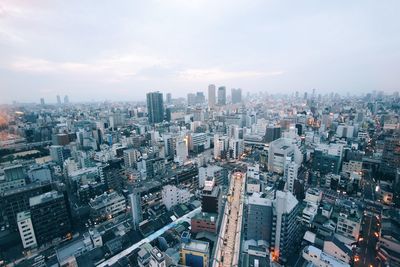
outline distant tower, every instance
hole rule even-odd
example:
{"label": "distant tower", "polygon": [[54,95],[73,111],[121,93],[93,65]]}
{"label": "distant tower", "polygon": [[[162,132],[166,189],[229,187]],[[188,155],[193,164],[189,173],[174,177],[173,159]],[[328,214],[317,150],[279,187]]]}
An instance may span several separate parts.
{"label": "distant tower", "polygon": [[218,88],[218,105],[226,105],[226,87],[224,86]]}
{"label": "distant tower", "polygon": [[69,104],[69,99],[68,95],[65,95],[64,98],[64,104]]}
{"label": "distant tower", "polygon": [[40,100],[40,104],[43,105],[45,105],[45,102],[44,98],[41,98]]}
{"label": "distant tower", "polygon": [[167,93],[166,96],[166,102],[167,104],[171,104],[172,102],[172,97],[171,93]]}
{"label": "distant tower", "polygon": [[159,92],[149,92],[151,93],[147,93],[147,101],[148,117],[149,123],[159,123],[163,121],[164,117],[163,95],[163,94]]}
{"label": "distant tower", "polygon": [[232,88],[231,91],[232,104],[234,104],[241,103],[242,101],[242,92],[240,88],[238,89],[236,89]]}
{"label": "distant tower", "polygon": [[59,95],[57,95],[57,104],[60,105],[61,105],[61,99]]}
{"label": "distant tower", "polygon": [[208,87],[208,105],[210,108],[215,107],[216,101],[216,88],[214,84],[210,84]]}

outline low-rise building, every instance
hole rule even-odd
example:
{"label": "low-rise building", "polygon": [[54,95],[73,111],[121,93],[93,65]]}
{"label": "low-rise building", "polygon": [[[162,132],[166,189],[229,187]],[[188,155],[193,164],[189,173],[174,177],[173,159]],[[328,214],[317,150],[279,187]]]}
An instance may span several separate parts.
{"label": "low-rise building", "polygon": [[302,255],[304,259],[313,264],[313,266],[326,267],[350,267],[350,265],[349,264],[339,260],[325,253],[319,249],[313,246],[306,246],[303,250]]}
{"label": "low-rise building", "polygon": [[341,235],[347,238],[355,240],[355,241],[358,240],[361,223],[361,216],[358,215],[356,211],[352,211],[351,213],[347,212],[348,213],[341,212],[338,217],[338,220],[336,228],[336,233]]}
{"label": "low-rise building", "polygon": [[180,204],[184,204],[188,202],[189,202],[191,196],[190,192],[186,189],[176,187],[176,186],[171,185],[167,185],[163,187],[162,192],[162,201],[165,206],[166,206],[167,210],[169,210],[174,206]]}
{"label": "low-rise building", "polygon": [[199,213],[193,217],[192,216],[191,223],[191,232],[193,233],[204,232],[208,232],[216,234],[218,229],[218,214],[214,213],[202,212],[203,213]]}

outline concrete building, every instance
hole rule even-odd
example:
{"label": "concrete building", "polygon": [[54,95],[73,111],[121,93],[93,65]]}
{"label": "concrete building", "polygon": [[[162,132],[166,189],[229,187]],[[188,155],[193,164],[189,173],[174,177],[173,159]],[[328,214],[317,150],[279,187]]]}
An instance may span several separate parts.
{"label": "concrete building", "polygon": [[234,159],[238,159],[244,152],[244,140],[242,139],[229,139],[229,146],[230,158]]}
{"label": "concrete building", "polygon": [[262,240],[269,244],[271,241],[273,213],[272,201],[271,199],[263,198],[258,194],[254,193],[253,195],[248,197],[246,204],[245,218],[245,222],[243,231],[245,235],[245,240],[253,240],[257,241]]}
{"label": "concrete building", "polygon": [[188,140],[186,136],[183,140],[178,140],[176,143],[176,153],[175,162],[181,163],[182,164],[187,160],[188,156]]}
{"label": "concrete building", "polygon": [[247,178],[260,179],[260,171],[259,164],[256,163],[252,165],[247,165]]}
{"label": "concrete building", "polygon": [[217,185],[221,185],[225,184],[228,177],[228,175],[227,171],[223,168],[219,166],[215,165],[209,165],[205,167],[201,167],[198,169],[199,183],[199,188],[203,188],[205,186],[205,182],[207,178],[207,177],[214,178]]}
{"label": "concrete building", "polygon": [[207,242],[196,240],[190,240],[190,236],[188,240],[184,240],[186,241],[182,243],[180,251],[180,263],[185,266],[196,267],[205,267],[209,266],[209,260],[210,254],[209,247],[209,243]]}
{"label": "concrete building", "polygon": [[378,256],[382,261],[382,262],[391,266],[400,266],[400,253],[399,255],[400,247],[400,214],[398,210],[390,209],[392,210],[387,210],[382,213],[381,229],[379,235],[379,240],[376,247]]}
{"label": "concrete building", "polygon": [[218,226],[218,214],[214,213],[202,212],[194,216],[191,220],[191,233],[207,232],[215,234],[217,234]]}
{"label": "concrete building", "polygon": [[281,129],[280,125],[268,125],[266,128],[265,137],[264,137],[266,142],[269,143],[270,143],[280,138],[281,138]]}
{"label": "concrete building", "polygon": [[239,89],[236,89],[232,88],[231,91],[231,99],[232,104],[237,104],[242,102],[242,91],[239,87]]}
{"label": "concrete building", "polygon": [[286,159],[286,160],[284,168],[284,177],[286,181],[287,189],[289,191],[293,193],[294,193],[294,186],[295,180],[297,180],[299,166],[300,165],[296,164],[290,157]]}
{"label": "concrete building", "polygon": [[23,247],[25,249],[35,248],[37,245],[37,243],[31,218],[31,215],[29,211],[24,211],[17,214],[17,224]]}
{"label": "concrete building", "polygon": [[140,152],[136,149],[128,149],[123,151],[124,164],[125,168],[134,168],[136,167],[136,163],[140,156],[141,156]]}
{"label": "concrete building", "polygon": [[302,255],[305,260],[314,265],[312,266],[327,267],[350,267],[350,265],[331,256],[325,253],[321,250],[313,246],[306,246],[303,250]]}
{"label": "concrete building", "polygon": [[226,87],[224,86],[222,86],[218,88],[218,105],[221,106],[226,105]]}
{"label": "concrete building", "polygon": [[214,108],[216,104],[216,88],[214,84],[210,84],[208,87],[208,105],[210,108]]}
{"label": "concrete building", "polygon": [[215,185],[215,181],[214,178],[208,177],[207,178],[205,182],[205,185],[202,191],[202,211],[205,212],[221,214],[223,206],[222,203],[222,192],[220,186]]}
{"label": "concrete building", "polygon": [[89,203],[90,211],[90,215],[93,220],[99,222],[110,219],[116,216],[125,212],[126,210],[126,202],[125,198],[121,195],[114,191],[110,193],[106,192],[101,195],[97,196],[93,199],[91,199]]}
{"label": "concrete building", "polygon": [[293,252],[293,247],[301,240],[300,231],[300,225],[297,221],[297,217],[299,213],[300,206],[297,200],[291,192],[276,191],[276,196],[273,202],[273,220],[271,242],[271,249],[274,260],[284,263],[287,261]]}
{"label": "concrete building", "polygon": [[176,187],[176,186],[171,185],[167,185],[163,187],[162,192],[162,201],[165,206],[166,206],[167,210],[169,210],[174,206],[180,204],[184,204],[188,202],[189,202],[191,196],[190,192],[186,189]]}
{"label": "concrete building", "polygon": [[292,158],[295,163],[299,165],[301,164],[303,160],[301,152],[294,140],[286,138],[280,138],[270,143],[268,154],[268,169],[270,172],[274,172],[282,174],[284,173],[284,167],[286,160],[288,157]]}
{"label": "concrete building", "polygon": [[131,193],[129,195],[129,202],[131,210],[132,216],[132,221],[135,229],[138,229],[139,224],[143,221],[142,206],[141,197],[140,192],[134,189],[133,189]]}
{"label": "concrete building", "polygon": [[352,211],[351,213],[349,212],[345,212],[347,213],[341,212],[339,215],[336,229],[336,233],[350,239],[354,240],[358,240],[359,234],[361,227],[361,218],[357,213],[356,211]]}
{"label": "concrete building", "polygon": [[147,93],[146,98],[147,96],[147,103],[148,119],[149,123],[153,124],[154,123],[159,123],[163,121],[164,117],[164,109],[163,98],[163,94],[159,92],[149,92],[151,93]]}

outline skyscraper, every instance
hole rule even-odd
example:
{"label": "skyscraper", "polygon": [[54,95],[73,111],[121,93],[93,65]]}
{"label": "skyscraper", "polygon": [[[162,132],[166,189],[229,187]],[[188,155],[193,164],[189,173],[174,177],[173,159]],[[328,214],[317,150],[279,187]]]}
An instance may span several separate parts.
{"label": "skyscraper", "polygon": [[234,104],[243,102],[242,101],[242,92],[240,88],[238,89],[236,89],[232,88],[231,91],[231,95],[233,105]]}
{"label": "skyscraper", "polygon": [[41,98],[40,100],[40,104],[43,105],[45,105],[45,102],[44,98]]}
{"label": "skyscraper", "polygon": [[210,108],[215,107],[216,101],[216,88],[214,84],[210,84],[208,87],[208,105]]}
{"label": "skyscraper", "polygon": [[218,105],[226,105],[226,87],[224,86],[218,88]]}
{"label": "skyscraper", "polygon": [[171,104],[172,102],[172,97],[171,93],[167,93],[166,96],[166,102],[167,104]]}
{"label": "skyscraper", "polygon": [[69,104],[69,99],[68,95],[65,95],[64,98],[64,104]]}
{"label": "skyscraper", "polygon": [[61,99],[59,95],[57,95],[57,104],[60,105],[61,105]]}
{"label": "skyscraper", "polygon": [[163,96],[163,94],[159,92],[149,92],[151,93],[147,93],[147,101],[148,117],[149,123],[159,123],[163,121],[164,117]]}

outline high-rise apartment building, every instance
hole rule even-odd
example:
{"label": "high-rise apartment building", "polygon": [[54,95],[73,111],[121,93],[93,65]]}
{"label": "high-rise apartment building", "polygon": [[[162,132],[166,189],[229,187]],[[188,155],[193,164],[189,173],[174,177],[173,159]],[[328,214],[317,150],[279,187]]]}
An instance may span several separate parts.
{"label": "high-rise apartment building", "polygon": [[234,104],[241,103],[242,101],[242,91],[239,87],[239,89],[236,89],[232,88],[231,91],[232,104]]}
{"label": "high-rise apartment building", "polygon": [[271,250],[273,254],[274,259],[284,263],[287,262],[288,258],[292,255],[293,251],[293,247],[301,240],[300,229],[300,225],[297,220],[297,217],[300,210],[300,206],[297,200],[291,192],[276,191],[276,195],[275,199],[273,203],[273,223],[272,227]]}
{"label": "high-rise apartment building", "polygon": [[226,105],[226,87],[224,86],[218,88],[218,105],[222,106],[225,105]]}
{"label": "high-rise apartment building", "polygon": [[159,123],[163,121],[164,117],[164,115],[163,94],[159,92],[149,92],[151,93],[147,93],[147,101],[148,117],[149,123]]}
{"label": "high-rise apartment building", "polygon": [[167,104],[171,104],[172,102],[172,94],[171,93],[167,93],[166,96],[166,102]]}
{"label": "high-rise apartment building", "polygon": [[208,106],[211,108],[215,107],[216,103],[216,88],[214,84],[210,84],[208,87]]}

